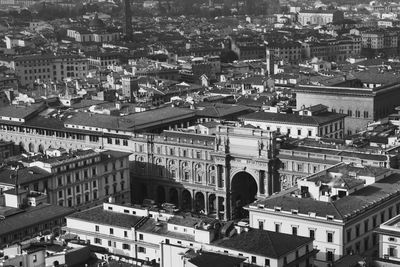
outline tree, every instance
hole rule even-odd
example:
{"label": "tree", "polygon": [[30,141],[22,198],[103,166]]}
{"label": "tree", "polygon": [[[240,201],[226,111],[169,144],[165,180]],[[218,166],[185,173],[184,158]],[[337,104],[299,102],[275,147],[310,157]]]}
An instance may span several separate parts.
{"label": "tree", "polygon": [[236,60],[238,60],[238,56],[234,51],[230,50],[226,51],[223,51],[220,56],[220,58],[222,63],[230,63]]}

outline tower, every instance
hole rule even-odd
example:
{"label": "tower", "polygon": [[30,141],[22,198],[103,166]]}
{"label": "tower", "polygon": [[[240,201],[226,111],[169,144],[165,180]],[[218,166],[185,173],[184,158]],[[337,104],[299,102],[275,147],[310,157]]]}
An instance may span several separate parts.
{"label": "tower", "polygon": [[271,48],[266,47],[266,73],[268,76],[268,77],[274,74],[274,57],[273,50],[269,49]]}
{"label": "tower", "polygon": [[124,36],[128,39],[130,39],[132,36],[132,15],[131,11],[130,0],[124,0],[124,17],[123,32]]}

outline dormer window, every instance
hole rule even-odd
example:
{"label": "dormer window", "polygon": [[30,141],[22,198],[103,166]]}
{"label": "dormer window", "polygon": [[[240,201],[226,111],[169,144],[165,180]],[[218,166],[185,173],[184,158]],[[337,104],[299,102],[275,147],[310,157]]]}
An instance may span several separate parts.
{"label": "dormer window", "polygon": [[280,212],[281,211],[281,207],[275,207],[274,209],[276,212]]}
{"label": "dormer window", "polygon": [[327,215],[326,218],[327,220],[332,221],[334,218],[335,217],[331,215]]}
{"label": "dormer window", "polygon": [[298,210],[296,210],[292,209],[291,212],[292,214],[297,215],[298,214]]}

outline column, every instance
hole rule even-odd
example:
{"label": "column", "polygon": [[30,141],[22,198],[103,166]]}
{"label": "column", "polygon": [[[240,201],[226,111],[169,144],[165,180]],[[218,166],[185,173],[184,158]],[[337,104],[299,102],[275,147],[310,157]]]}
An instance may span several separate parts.
{"label": "column", "polygon": [[[225,198],[224,201],[225,212],[224,213],[224,220],[226,221],[230,220],[231,216],[230,211],[230,198]],[[229,205],[229,210],[228,208]]]}
{"label": "column", "polygon": [[191,200],[192,202],[192,206],[191,209],[193,213],[195,210],[195,203],[196,205],[195,200],[195,190],[192,190],[192,199]]}
{"label": "column", "polygon": [[219,218],[220,209],[219,204],[219,197],[216,193],[216,202],[215,200],[216,206],[215,208],[216,212],[217,216],[216,216],[218,220]]}
{"label": "column", "polygon": [[205,214],[208,215],[209,213],[209,194],[210,193],[206,192],[205,197]]}
{"label": "column", "polygon": [[258,181],[259,179],[258,194],[260,196],[265,195],[265,181],[264,177],[265,175],[265,171],[261,170],[258,171],[259,177]]}
{"label": "column", "polygon": [[225,181],[224,182],[226,195],[225,200],[225,214],[224,216],[225,220],[229,220],[231,217],[231,203],[230,184],[230,173],[229,166],[225,166],[224,173],[225,171],[224,179],[225,177]]}

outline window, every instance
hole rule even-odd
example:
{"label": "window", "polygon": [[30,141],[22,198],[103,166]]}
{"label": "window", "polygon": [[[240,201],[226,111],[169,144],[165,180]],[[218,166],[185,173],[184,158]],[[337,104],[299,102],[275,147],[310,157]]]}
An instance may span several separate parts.
{"label": "window", "polygon": [[301,129],[298,129],[297,131],[297,135],[301,136],[302,132],[301,134]]}
{"label": "window", "polygon": [[59,198],[62,198],[63,196],[63,191],[59,191],[58,194]]}
{"label": "window", "polygon": [[276,222],[275,227],[275,232],[280,232],[280,224],[277,224]]}
{"label": "window", "polygon": [[308,130],[308,136],[312,136],[312,131],[310,130]]}
{"label": "window", "polygon": [[310,238],[315,239],[315,229],[311,229],[310,228],[309,233]]}
{"label": "window", "polygon": [[397,257],[397,253],[396,248],[395,246],[389,246],[388,251],[389,256],[392,257]]}
{"label": "window", "polygon": [[256,263],[257,262],[256,257],[257,256],[252,256],[251,261],[252,263]]}
{"label": "window", "polygon": [[258,228],[262,230],[264,229],[264,221],[263,220],[259,220],[258,223]]}
{"label": "window", "polygon": [[374,229],[377,225],[377,216],[373,216],[372,221],[372,225]]}
{"label": "window", "polygon": [[128,237],[128,232],[126,231],[124,231],[124,237]]}
{"label": "window", "polygon": [[356,225],[356,236],[357,238],[360,234],[360,225]]}
{"label": "window", "polygon": [[384,210],[383,213],[382,211],[380,215],[381,219],[381,222],[382,224],[385,220],[385,215]]}
{"label": "window", "polygon": [[98,232],[99,232],[99,226],[97,225],[95,225],[95,231]]}
{"label": "window", "polygon": [[109,234],[112,235],[114,234],[114,229],[112,228],[109,229]]}
{"label": "window", "polygon": [[270,266],[270,260],[269,259],[265,259],[265,266]]}
{"label": "window", "polygon": [[391,219],[393,214],[393,208],[391,207],[390,206],[388,210],[389,218],[390,219]]}
{"label": "window", "polygon": [[123,140],[123,146],[128,146],[128,140]]}
{"label": "window", "polygon": [[122,244],[122,248],[125,250],[130,250],[130,245],[128,244],[124,244],[126,243]]}
{"label": "window", "polygon": [[347,113],[347,115],[351,117],[352,115],[352,110],[348,110]]}
{"label": "window", "polygon": [[37,255],[33,255],[33,261],[34,263],[37,262]]}
{"label": "window", "polygon": [[297,236],[298,228],[297,226],[292,226],[292,235]]}
{"label": "window", "polygon": [[143,240],[143,234],[139,234],[139,240]]}
{"label": "window", "polygon": [[327,235],[327,242],[332,243],[333,241],[333,233],[332,232],[328,232]]}
{"label": "window", "polygon": [[364,223],[364,231],[367,232],[368,230],[368,220],[365,220]]}
{"label": "window", "polygon": [[108,144],[112,144],[112,138],[107,138],[107,142]]}
{"label": "window", "polygon": [[95,244],[101,244],[102,243],[100,238],[95,238],[94,241]]}
{"label": "window", "polygon": [[143,247],[138,247],[138,252],[141,253],[146,253],[146,249]]}
{"label": "window", "polygon": [[331,261],[331,263],[334,259],[334,255],[332,251],[327,251],[326,255],[326,259],[327,261]]}

